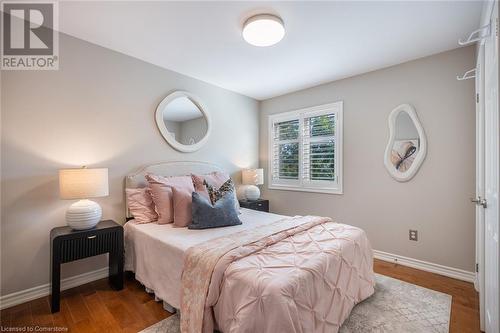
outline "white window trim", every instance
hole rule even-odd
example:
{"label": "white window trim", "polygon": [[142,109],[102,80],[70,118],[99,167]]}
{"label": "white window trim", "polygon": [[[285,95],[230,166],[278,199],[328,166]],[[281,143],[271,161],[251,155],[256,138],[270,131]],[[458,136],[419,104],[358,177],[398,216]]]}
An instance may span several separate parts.
{"label": "white window trim", "polygon": [[[283,190],[320,193],[335,194],[343,194],[343,101],[336,102],[292,111],[269,115],[268,120],[268,189],[277,190]],[[303,180],[303,170],[302,160],[303,142],[302,135],[303,119],[306,114],[308,117],[325,112],[331,112],[336,114],[336,126],[335,139],[336,145],[335,164],[337,180],[335,187],[331,187],[331,182],[327,181],[315,181],[305,184]],[[272,173],[273,167],[273,158],[274,132],[273,123],[291,120],[299,118],[299,180],[282,180],[279,182],[273,181],[273,177]]]}

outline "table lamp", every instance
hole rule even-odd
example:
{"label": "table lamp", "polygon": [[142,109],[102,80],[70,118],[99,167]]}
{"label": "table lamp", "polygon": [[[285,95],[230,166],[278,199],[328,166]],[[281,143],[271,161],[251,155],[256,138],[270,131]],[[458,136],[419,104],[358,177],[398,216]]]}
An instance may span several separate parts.
{"label": "table lamp", "polygon": [[244,185],[248,185],[245,191],[245,195],[247,200],[254,201],[259,199],[260,195],[260,189],[255,185],[260,185],[264,184],[264,178],[263,169],[243,169],[242,172],[242,182]]}
{"label": "table lamp", "polygon": [[66,212],[66,219],[68,226],[76,230],[83,230],[92,228],[100,221],[102,214],[102,210],[99,204],[87,198],[91,198],[108,196],[109,192],[108,183],[108,168],[88,168],[84,167],[76,169],[65,169],[59,170],[59,177],[60,197],[63,199],[81,199],[69,206]]}

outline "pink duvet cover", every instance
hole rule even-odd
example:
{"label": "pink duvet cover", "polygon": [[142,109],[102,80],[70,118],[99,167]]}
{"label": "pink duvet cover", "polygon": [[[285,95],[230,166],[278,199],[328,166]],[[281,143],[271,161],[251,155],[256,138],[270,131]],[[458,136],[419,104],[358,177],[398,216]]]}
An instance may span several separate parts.
{"label": "pink duvet cover", "polygon": [[181,305],[181,332],[212,332],[215,327],[224,333],[241,332],[277,333],[282,332],[337,332],[354,306],[374,293],[374,281],[372,249],[363,230],[347,225],[335,223],[327,218],[307,216],[283,219],[260,228],[226,236],[190,248],[186,256],[182,280]]}

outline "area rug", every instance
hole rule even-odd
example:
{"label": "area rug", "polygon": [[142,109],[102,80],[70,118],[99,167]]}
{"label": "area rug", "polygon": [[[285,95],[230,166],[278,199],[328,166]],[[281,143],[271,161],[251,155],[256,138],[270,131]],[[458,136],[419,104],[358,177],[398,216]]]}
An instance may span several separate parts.
{"label": "area rug", "polygon": [[[449,326],[452,296],[385,276],[376,274],[376,285],[374,295],[355,306],[350,315],[339,331],[340,333],[369,332],[402,333],[444,333],[449,331]],[[159,322],[140,332],[141,333],[180,333],[178,315],[176,314]]]}

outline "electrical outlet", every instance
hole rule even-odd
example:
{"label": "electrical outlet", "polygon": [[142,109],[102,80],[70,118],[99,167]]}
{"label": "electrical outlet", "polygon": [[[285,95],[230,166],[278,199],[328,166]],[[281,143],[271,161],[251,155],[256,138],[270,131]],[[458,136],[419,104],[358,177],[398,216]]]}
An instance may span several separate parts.
{"label": "electrical outlet", "polygon": [[410,228],[409,233],[409,240],[414,241],[418,241],[418,231],[416,230],[411,230]]}

